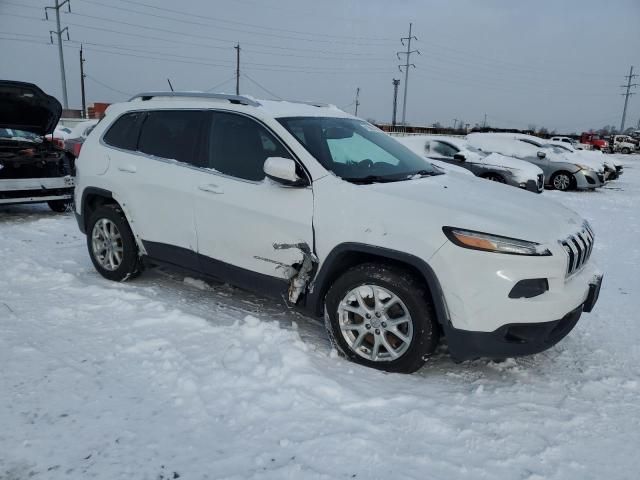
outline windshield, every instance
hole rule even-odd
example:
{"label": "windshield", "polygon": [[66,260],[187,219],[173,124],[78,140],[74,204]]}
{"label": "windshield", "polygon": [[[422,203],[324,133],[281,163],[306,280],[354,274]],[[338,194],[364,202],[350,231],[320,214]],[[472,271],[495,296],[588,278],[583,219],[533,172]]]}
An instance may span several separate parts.
{"label": "windshield", "polygon": [[563,145],[552,145],[553,148],[555,152],[560,153],[567,151],[572,152],[573,150]]}
{"label": "windshield", "polygon": [[405,180],[415,175],[425,176],[443,174],[424,159],[369,123],[358,119],[313,117],[295,117],[293,118],[282,118],[278,120],[324,167],[343,179],[357,183],[366,183]]}
{"label": "windshield", "polygon": [[482,156],[487,156],[490,154],[489,153],[467,143],[462,148],[462,150],[465,150],[471,152],[476,153]]}

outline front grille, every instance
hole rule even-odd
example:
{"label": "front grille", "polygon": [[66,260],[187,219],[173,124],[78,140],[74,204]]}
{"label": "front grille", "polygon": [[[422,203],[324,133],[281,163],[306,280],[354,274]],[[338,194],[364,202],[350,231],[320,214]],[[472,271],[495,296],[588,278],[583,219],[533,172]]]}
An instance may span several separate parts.
{"label": "front grille", "polygon": [[539,191],[543,189],[544,185],[544,175],[542,174],[538,174],[537,177],[537,186]]}
{"label": "front grille", "polygon": [[567,253],[569,259],[567,269],[566,275],[569,276],[580,270],[586,263],[590,257],[593,247],[595,237],[592,230],[586,222],[583,226],[582,230],[562,241],[561,243]]}
{"label": "front grille", "polygon": [[604,177],[604,173],[602,173],[598,172],[597,174],[598,178],[602,184],[603,182],[604,184],[605,179]]}

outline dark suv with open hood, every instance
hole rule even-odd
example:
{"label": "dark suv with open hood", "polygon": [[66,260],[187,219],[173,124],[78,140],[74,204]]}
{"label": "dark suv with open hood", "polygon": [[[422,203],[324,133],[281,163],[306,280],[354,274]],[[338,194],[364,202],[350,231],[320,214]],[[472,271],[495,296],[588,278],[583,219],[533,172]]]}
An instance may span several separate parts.
{"label": "dark suv with open hood", "polygon": [[61,116],[62,108],[58,100],[44,92],[34,84],[14,81],[0,80],[0,204],[31,203],[46,202],[53,211],[65,211],[72,202],[74,182],[74,158],[47,138],[53,131]]}

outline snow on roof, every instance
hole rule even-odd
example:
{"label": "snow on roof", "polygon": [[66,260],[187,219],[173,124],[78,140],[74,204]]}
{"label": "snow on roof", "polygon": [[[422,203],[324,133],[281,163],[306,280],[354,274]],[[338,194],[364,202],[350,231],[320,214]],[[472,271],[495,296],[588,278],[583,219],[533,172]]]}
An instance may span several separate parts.
{"label": "snow on roof", "polygon": [[311,116],[356,118],[334,105],[309,102],[301,102],[282,100],[255,100],[261,105],[257,108],[274,117],[288,117]]}
{"label": "snow on roof", "polygon": [[518,140],[513,134],[491,133],[472,133],[467,135],[467,139],[470,144],[485,151],[500,153],[504,155],[515,156],[520,158],[536,156],[539,148],[531,144]]}
{"label": "snow on roof", "polygon": [[221,93],[191,92],[148,92],[136,95],[128,101],[137,103],[144,102],[152,102],[156,107],[161,102],[169,102],[173,105],[177,102],[191,103],[195,102],[202,104],[214,103],[218,105],[222,103],[226,105],[233,104],[239,107],[252,108],[272,117],[296,117],[303,116],[356,118],[334,105],[317,102],[307,101],[270,100],[258,99],[248,95],[237,95]]}
{"label": "snow on roof", "polygon": [[468,141],[463,137],[459,137],[440,135],[409,135],[405,136],[394,136],[394,138],[415,152],[425,156],[427,142],[434,141],[442,141],[450,143],[459,149],[463,150],[468,148]]}

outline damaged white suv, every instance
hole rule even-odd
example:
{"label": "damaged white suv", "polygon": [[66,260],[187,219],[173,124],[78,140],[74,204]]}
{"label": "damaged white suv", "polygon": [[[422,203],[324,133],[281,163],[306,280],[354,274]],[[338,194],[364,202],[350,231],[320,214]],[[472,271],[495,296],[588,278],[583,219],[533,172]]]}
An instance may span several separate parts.
{"label": "damaged white suv", "polygon": [[545,198],[468,176],[444,173],[372,125],[332,106],[260,100],[229,95],[157,92],[138,95],[126,103],[113,105],[85,142],[77,163],[76,212],[79,227],[86,235],[91,260],[102,276],[119,282],[134,277],[148,264],[169,264],[248,289],[280,297],[290,304],[324,318],[335,347],[350,359],[370,367],[409,373],[419,368],[445,335],[450,354],[457,360],[481,357],[498,358],[539,352],[555,344],[573,328],[583,311],[591,311],[598,297],[602,277],[589,260],[595,238],[591,227],[575,213]]}

